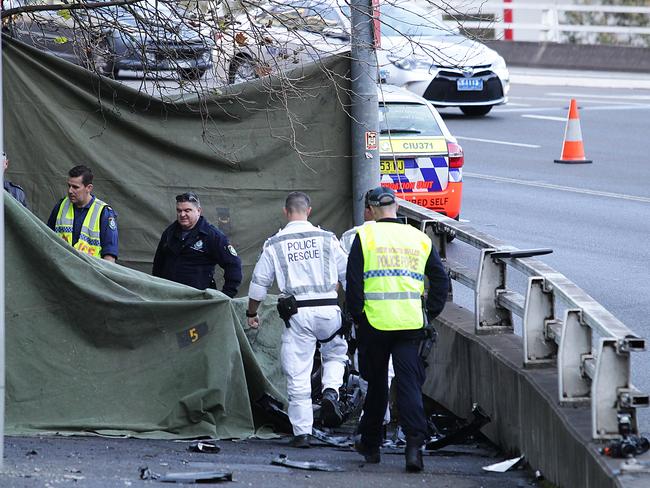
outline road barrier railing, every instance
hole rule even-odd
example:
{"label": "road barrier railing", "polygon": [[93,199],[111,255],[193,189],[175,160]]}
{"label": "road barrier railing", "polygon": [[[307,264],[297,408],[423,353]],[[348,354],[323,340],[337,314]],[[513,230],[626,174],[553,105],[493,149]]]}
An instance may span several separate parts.
{"label": "road barrier railing", "polygon": [[[432,237],[453,281],[470,288],[474,293],[475,334],[515,334],[513,313],[520,320],[523,339],[523,364],[524,368],[557,367],[558,402],[562,405],[591,403],[592,437],[598,440],[613,439],[629,433],[638,434],[636,408],[650,406],[649,397],[631,384],[631,353],[645,350],[645,341],[570,280],[534,256],[551,253],[550,249],[520,250],[470,226],[401,199],[399,213],[410,224],[426,232]],[[452,237],[466,245],[458,244],[480,254],[474,259],[465,252],[453,252],[454,256],[461,256],[462,263],[448,259],[447,246]],[[508,269],[518,271],[526,280],[525,290],[517,291],[515,280],[508,280]]]}
{"label": "road barrier railing", "polygon": [[[444,13],[452,18],[459,17],[460,21],[452,20],[446,21],[451,25],[460,23],[464,29],[489,29],[536,32],[538,36],[537,41],[563,42],[561,34],[568,32],[649,35],[650,31],[647,20],[650,16],[650,7],[644,6],[614,5],[590,5],[543,3],[503,2],[495,1],[458,2],[453,0],[446,4]],[[605,25],[589,23],[592,17],[583,16],[583,24],[574,23],[565,16],[566,12],[583,12],[587,14],[600,13],[605,15],[614,14],[628,14],[639,21],[638,25],[613,25],[609,20]],[[527,14],[522,17],[530,21],[505,21],[505,12],[512,12],[517,17],[518,13]],[[425,8],[432,9],[431,3],[422,1],[418,4]]]}

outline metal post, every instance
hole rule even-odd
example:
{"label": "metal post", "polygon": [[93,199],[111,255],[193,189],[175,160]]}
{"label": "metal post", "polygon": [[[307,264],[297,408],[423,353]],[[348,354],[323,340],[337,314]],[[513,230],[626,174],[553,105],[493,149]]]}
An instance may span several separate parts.
{"label": "metal post", "polygon": [[371,0],[351,0],[351,117],[353,208],[354,225],[363,224],[364,203],[363,198],[366,191],[379,185],[379,158],[378,107],[377,84],[378,76],[377,61],[374,49],[373,10]]}
{"label": "metal post", "polygon": [[[4,446],[4,422],[5,400],[5,294],[5,262],[4,258],[5,248],[4,201],[4,189],[3,194],[0,200],[0,470],[3,470]],[[0,33],[0,153],[4,152],[3,111],[3,103],[2,52],[2,37]],[[0,4],[0,14],[2,10],[2,6]]]}

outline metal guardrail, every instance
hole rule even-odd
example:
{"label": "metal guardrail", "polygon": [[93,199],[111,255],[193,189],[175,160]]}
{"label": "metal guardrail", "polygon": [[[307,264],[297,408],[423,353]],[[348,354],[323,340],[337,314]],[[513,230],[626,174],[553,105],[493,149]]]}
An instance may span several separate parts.
{"label": "metal guardrail", "polygon": [[[592,435],[594,439],[610,439],[620,437],[622,432],[638,433],[636,408],[650,406],[649,396],[636,389],[630,382],[631,352],[645,350],[645,339],[637,335],[585,292],[563,275],[534,257],[551,250],[519,250],[473,228],[407,201],[400,200],[399,215],[405,217],[408,222],[431,235],[452,279],[474,291],[475,305],[475,334],[514,333],[513,313],[522,319],[524,353],[522,360],[524,367],[558,367],[558,401],[563,405],[590,402],[592,415]],[[465,264],[450,261],[447,257],[447,245],[450,235],[479,251],[478,267],[472,270]],[[523,294],[508,287],[506,278],[508,269],[516,270],[527,277],[527,288]]]}
{"label": "metal guardrail", "polygon": [[[603,25],[587,24],[573,24],[566,20],[563,15],[567,12],[584,12],[610,14],[619,13],[632,14],[650,19],[650,7],[640,6],[606,5],[560,5],[552,3],[489,2],[461,2],[453,0],[445,6],[445,12],[453,16],[458,15],[463,17],[461,24],[464,29],[491,29],[517,31],[531,31],[539,33],[539,38],[526,40],[557,42],[562,42],[561,33],[570,32],[650,35],[650,28],[642,25],[636,26]],[[528,22],[520,21],[512,21],[512,13],[516,16],[517,12],[529,12],[524,16]],[[419,5],[431,9],[431,3],[419,1]],[[487,14],[493,15],[493,19],[480,19]],[[446,22],[453,24],[454,20]]]}

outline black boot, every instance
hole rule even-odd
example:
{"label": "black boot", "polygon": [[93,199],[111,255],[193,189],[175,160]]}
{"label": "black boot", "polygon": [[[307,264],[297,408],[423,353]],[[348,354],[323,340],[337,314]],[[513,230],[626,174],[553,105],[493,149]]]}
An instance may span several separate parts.
{"label": "black boot", "polygon": [[375,464],[380,463],[380,452],[379,448],[370,448],[363,443],[359,438],[354,444],[354,448],[358,453],[362,455],[367,463],[371,464]]}
{"label": "black boot", "polygon": [[309,434],[304,434],[302,435],[294,435],[290,441],[288,445],[295,448],[310,448],[310,438]]}
{"label": "black boot", "polygon": [[425,440],[423,436],[407,436],[406,441],[405,455],[406,465],[406,471],[411,472],[419,472],[423,470],[423,459],[422,450]]}
{"label": "black boot", "polygon": [[323,391],[321,405],[321,422],[324,427],[337,427],[341,425],[343,421],[343,417],[340,408],[338,400],[338,396],[335,390],[331,388],[328,388]]}

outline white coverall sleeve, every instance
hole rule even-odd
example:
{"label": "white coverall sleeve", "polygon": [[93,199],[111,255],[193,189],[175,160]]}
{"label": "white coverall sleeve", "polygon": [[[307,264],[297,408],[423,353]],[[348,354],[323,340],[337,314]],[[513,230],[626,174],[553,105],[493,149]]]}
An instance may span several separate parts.
{"label": "white coverall sleeve", "polygon": [[275,270],[270,252],[269,247],[265,245],[262,253],[258,261],[255,266],[251,280],[248,296],[252,299],[258,301],[263,302],[266,297],[268,290],[272,285],[275,278]]}
{"label": "white coverall sleeve", "polygon": [[335,259],[338,276],[338,280],[341,284],[345,291],[346,285],[346,277],[347,263],[348,255],[343,249],[338,239],[334,238],[332,243],[333,249],[332,249]]}

